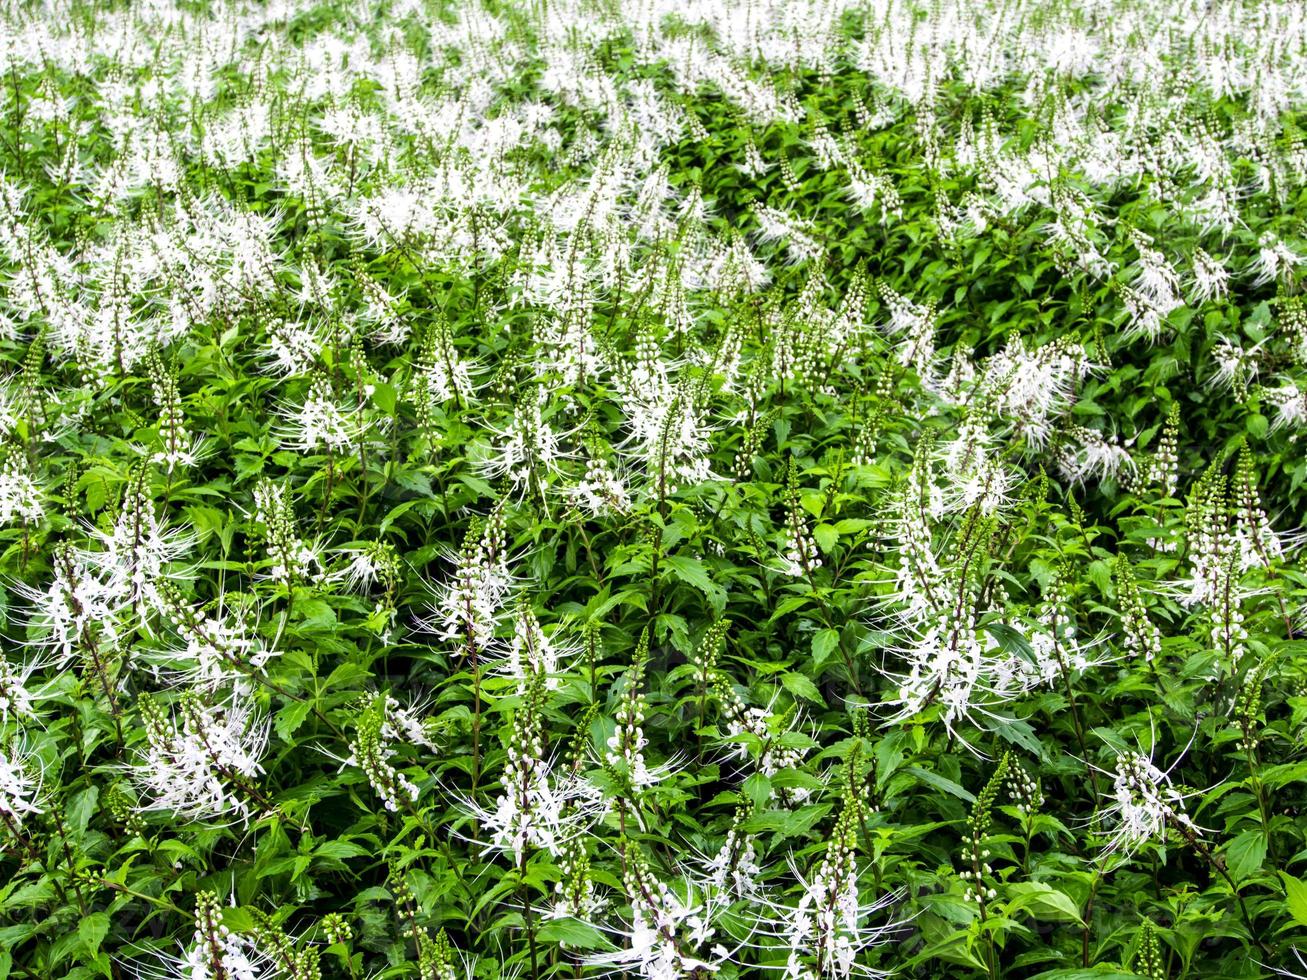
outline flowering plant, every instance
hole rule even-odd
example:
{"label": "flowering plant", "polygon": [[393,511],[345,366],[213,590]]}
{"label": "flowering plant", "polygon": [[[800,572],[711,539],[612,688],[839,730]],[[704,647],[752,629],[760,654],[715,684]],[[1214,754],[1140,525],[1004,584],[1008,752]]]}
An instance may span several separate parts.
{"label": "flowering plant", "polygon": [[1307,489],[1307,5],[1299,0],[174,0],[0,0],[0,978],[686,980],[1241,978],[1302,974],[1307,947]]}

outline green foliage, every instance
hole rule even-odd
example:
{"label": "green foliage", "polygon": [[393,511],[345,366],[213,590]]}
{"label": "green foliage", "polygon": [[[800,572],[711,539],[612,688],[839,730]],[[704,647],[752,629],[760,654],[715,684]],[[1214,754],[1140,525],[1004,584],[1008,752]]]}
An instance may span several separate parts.
{"label": "green foliage", "polygon": [[[1245,978],[1294,969],[1307,935],[1307,646],[1300,632],[1307,587],[1294,530],[1306,510],[1307,323],[1297,251],[1303,246],[1302,21],[1292,5],[1110,4],[1124,27],[1090,3],[992,3],[994,65],[960,5],[820,4],[748,4],[644,17],[632,4],[187,3],[8,6],[0,159],[0,614],[0,978],[677,977]],[[1130,67],[1051,67],[1059,30]]]}

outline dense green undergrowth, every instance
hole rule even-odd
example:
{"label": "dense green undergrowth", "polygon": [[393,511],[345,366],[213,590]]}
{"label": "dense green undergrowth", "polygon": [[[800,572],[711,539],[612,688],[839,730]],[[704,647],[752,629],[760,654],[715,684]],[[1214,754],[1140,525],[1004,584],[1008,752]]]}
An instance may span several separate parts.
{"label": "dense green undergrowth", "polygon": [[1299,3],[985,2],[164,3],[4,5],[0,146],[0,611],[0,977],[364,978],[545,977],[1252,977],[1307,973],[1307,694],[1300,536],[1307,475],[1307,312],[1302,297],[1307,19]]}

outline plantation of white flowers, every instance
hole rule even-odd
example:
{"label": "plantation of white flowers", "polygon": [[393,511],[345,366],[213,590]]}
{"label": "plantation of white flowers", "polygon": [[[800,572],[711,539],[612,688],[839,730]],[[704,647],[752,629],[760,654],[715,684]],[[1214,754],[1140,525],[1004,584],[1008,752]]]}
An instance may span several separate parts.
{"label": "plantation of white flowers", "polygon": [[1287,0],[0,0],[0,979],[381,980],[852,980],[858,978],[1185,980],[1307,977],[1307,57],[1307,3]]}

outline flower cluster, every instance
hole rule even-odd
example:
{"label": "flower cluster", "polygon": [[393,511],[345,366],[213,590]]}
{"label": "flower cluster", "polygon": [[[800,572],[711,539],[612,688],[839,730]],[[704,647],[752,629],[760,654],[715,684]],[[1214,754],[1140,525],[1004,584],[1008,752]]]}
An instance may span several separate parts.
{"label": "flower cluster", "polygon": [[1136,751],[1117,755],[1109,800],[1101,809],[1097,819],[1106,837],[1104,854],[1120,853],[1130,856],[1144,843],[1164,841],[1167,830],[1174,830],[1191,840],[1197,837],[1201,832],[1184,811],[1184,795],[1172,785],[1169,772],[1158,769],[1150,756]]}

